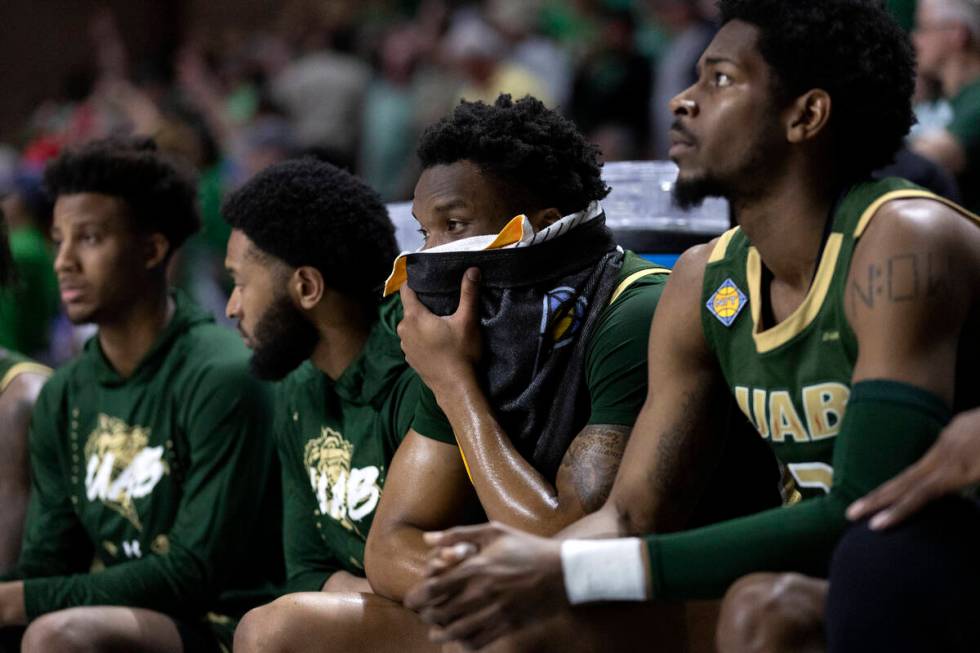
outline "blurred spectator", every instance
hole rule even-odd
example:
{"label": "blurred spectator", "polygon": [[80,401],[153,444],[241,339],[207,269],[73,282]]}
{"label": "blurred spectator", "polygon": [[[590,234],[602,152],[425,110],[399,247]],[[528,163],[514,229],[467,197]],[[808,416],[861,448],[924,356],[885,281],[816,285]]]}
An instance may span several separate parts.
{"label": "blurred spectator", "polygon": [[590,140],[599,141],[605,161],[645,158],[650,131],[650,120],[648,106],[652,88],[652,64],[635,46],[636,20],[630,10],[603,10],[602,38],[575,73],[569,115]]}
{"label": "blurred spectator", "polygon": [[0,202],[9,230],[9,245],[13,262],[14,277],[7,288],[0,289],[0,347],[18,351],[34,358],[50,360],[48,354],[52,324],[59,311],[59,292],[53,270],[53,257],[46,238],[51,207],[41,191],[39,179],[33,177],[27,172],[19,169],[16,154],[4,148],[0,156]]}
{"label": "blurred spectator", "polygon": [[444,52],[465,80],[458,96],[469,101],[481,101],[492,104],[501,93],[508,93],[517,99],[529,95],[539,99],[547,105],[552,106],[553,100],[544,81],[522,66],[506,58],[507,44],[503,36],[473,7],[456,13],[444,41]]}
{"label": "blurred spectator", "polygon": [[354,161],[357,152],[360,127],[361,108],[371,75],[370,66],[352,55],[351,33],[343,29],[323,32],[318,46],[287,65],[271,82],[272,95],[285,109],[293,123],[297,143],[302,147],[324,147],[333,151],[350,162]]}
{"label": "blurred spectator", "polygon": [[912,142],[912,149],[940,164],[957,177],[965,206],[975,212],[980,211],[980,3],[975,0],[921,0],[918,7],[914,43],[917,52],[920,75],[937,80],[941,85],[942,96],[948,100],[951,111],[950,121],[943,127],[920,132]]}
{"label": "blurred spectator", "polygon": [[541,13],[542,2],[538,0],[486,0],[487,19],[506,40],[510,61],[528,70],[544,85],[547,95],[555,106],[565,107],[570,97],[573,72],[571,54],[553,40],[535,32]]}
{"label": "blurred spectator", "polygon": [[651,102],[652,140],[652,150],[656,159],[666,159],[669,146],[668,131],[674,119],[668,104],[672,98],[697,80],[696,64],[717,30],[703,10],[701,0],[650,0],[650,7],[657,22],[671,34],[671,40],[656,66],[654,88]]}
{"label": "blurred spectator", "polygon": [[364,107],[360,159],[361,176],[387,202],[404,199],[410,195],[417,175],[417,168],[414,164],[414,149],[416,137],[416,87],[414,83],[416,66],[419,55],[417,30],[411,25],[400,25],[389,31],[383,38],[378,55],[378,74],[369,87]]}

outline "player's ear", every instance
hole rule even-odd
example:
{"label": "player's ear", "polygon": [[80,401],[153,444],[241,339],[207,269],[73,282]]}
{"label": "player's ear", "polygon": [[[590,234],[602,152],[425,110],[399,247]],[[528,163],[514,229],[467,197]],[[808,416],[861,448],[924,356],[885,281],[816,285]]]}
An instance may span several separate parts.
{"label": "player's ear", "polygon": [[826,129],[831,113],[831,97],[827,92],[821,89],[812,89],[798,97],[786,111],[786,136],[789,143],[801,143],[812,140]]}
{"label": "player's ear", "polygon": [[325,285],[323,277],[319,270],[311,266],[302,266],[294,270],[290,276],[289,283],[289,291],[298,305],[305,310],[311,310],[318,304],[323,297],[325,290]]}
{"label": "player's ear", "polygon": [[144,259],[145,268],[148,270],[152,269],[160,265],[165,261],[170,250],[170,244],[168,239],[161,233],[157,232],[153,232],[146,235],[143,242],[145,252]]}

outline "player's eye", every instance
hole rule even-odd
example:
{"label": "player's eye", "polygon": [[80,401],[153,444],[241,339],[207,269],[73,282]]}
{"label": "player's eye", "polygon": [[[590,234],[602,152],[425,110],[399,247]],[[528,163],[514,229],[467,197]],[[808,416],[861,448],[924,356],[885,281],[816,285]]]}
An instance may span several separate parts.
{"label": "player's eye", "polygon": [[723,87],[731,85],[732,81],[730,76],[725,73],[721,72],[716,72],[714,75],[714,81],[716,86]]}

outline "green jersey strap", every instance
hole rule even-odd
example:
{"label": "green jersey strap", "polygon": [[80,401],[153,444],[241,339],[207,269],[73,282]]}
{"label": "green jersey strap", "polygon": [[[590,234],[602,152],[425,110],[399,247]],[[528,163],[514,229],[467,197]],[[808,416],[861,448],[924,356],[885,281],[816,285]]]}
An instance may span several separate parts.
{"label": "green jersey strap", "polygon": [[631,274],[621,281],[612,294],[608,304],[613,304],[622,294],[626,290],[635,282],[644,277],[654,274],[660,274],[669,275],[672,271],[666,268],[652,267],[639,270]]}

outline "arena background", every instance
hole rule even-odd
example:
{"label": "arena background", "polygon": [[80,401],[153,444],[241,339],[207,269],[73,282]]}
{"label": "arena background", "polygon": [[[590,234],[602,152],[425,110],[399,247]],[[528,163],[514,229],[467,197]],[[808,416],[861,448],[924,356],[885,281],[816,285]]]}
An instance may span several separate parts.
{"label": "arena background", "polygon": [[[665,159],[670,98],[693,81],[695,61],[714,33],[715,8],[710,0],[305,0],[4,0],[0,5],[0,188],[21,273],[20,285],[0,295],[0,344],[56,365],[70,357],[90,332],[73,328],[59,315],[57,293],[44,244],[51,212],[39,187],[42,167],[66,147],[111,134],[146,134],[198,171],[204,228],[174,263],[173,280],[221,318],[228,284],[222,265],[227,229],[218,214],[222,199],[263,167],[290,156],[311,155],[345,166],[366,179],[389,205],[402,248],[414,249],[419,242],[407,203],[418,174],[413,148],[421,132],[463,98],[492,101],[500,92],[535,95],[570,118],[601,148],[612,193],[605,207],[620,242],[668,266],[680,251],[726,228],[728,208],[719,200],[686,214],[669,201],[674,169]],[[915,0],[888,1],[905,26],[910,26]]]}

